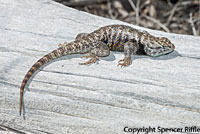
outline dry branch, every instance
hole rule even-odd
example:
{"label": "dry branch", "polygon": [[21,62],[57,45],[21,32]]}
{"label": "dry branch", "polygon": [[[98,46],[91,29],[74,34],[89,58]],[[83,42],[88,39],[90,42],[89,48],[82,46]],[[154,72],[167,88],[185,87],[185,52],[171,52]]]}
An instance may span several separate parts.
{"label": "dry branch", "polygon": [[157,20],[151,17],[144,14],[141,15],[141,16],[155,23],[165,30],[166,32],[170,32],[170,31],[167,27]]}
{"label": "dry branch", "polygon": [[197,36],[197,33],[195,28],[193,19],[192,14],[191,12],[189,15],[190,17],[188,22],[190,23],[193,33],[194,36]]}
{"label": "dry branch", "polygon": [[136,14],[136,25],[139,25],[139,20],[140,22],[139,17],[139,10],[140,6],[139,8],[140,2],[140,0],[137,0],[137,2],[136,7],[132,0],[128,0],[131,6],[134,10]]}
{"label": "dry branch", "polygon": [[180,1],[178,1],[175,5],[171,11],[167,21],[165,25],[168,26],[170,23],[175,12],[177,8],[180,3]]}

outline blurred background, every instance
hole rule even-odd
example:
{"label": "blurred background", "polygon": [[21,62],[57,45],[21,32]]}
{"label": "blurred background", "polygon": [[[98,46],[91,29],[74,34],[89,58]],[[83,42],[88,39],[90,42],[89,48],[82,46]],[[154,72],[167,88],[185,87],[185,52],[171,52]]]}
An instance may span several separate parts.
{"label": "blurred background", "polygon": [[53,0],[63,4],[67,6],[75,8],[79,10],[94,14],[100,16],[106,17],[107,18],[120,20],[126,22],[148,28],[160,30],[168,32],[191,35],[200,36],[200,0]]}

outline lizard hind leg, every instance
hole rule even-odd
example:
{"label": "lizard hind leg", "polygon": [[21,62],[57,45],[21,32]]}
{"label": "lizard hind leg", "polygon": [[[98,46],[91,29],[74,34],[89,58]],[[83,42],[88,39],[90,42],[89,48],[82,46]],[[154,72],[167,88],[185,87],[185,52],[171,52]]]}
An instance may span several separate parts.
{"label": "lizard hind leg", "polygon": [[99,44],[98,47],[95,48],[90,51],[87,56],[82,56],[82,58],[90,58],[87,62],[83,63],[78,63],[81,65],[85,65],[93,63],[96,63],[99,59],[99,57],[105,57],[109,55],[110,53],[110,51],[108,47],[105,43],[101,42],[99,43],[97,44]]}

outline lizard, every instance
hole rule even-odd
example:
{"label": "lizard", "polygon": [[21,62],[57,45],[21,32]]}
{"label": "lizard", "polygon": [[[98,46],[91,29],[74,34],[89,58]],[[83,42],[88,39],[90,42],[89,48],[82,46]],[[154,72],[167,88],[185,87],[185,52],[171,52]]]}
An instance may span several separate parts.
{"label": "lizard", "polygon": [[82,65],[86,65],[90,64],[95,63],[99,60],[99,57],[105,57],[110,55],[110,51],[120,51],[124,52],[124,58],[118,62],[118,65],[124,67],[132,64],[131,55],[134,54],[143,54],[154,57],[164,55],[172,52],[175,48],[174,44],[166,37],[156,37],[152,35],[145,31],[140,31],[136,29],[129,26],[123,25],[107,25],[96,30],[90,33],[82,33],[78,34],[75,40],[69,43],[59,44],[59,47],[51,52],[45,55],[36,62],[29,70],[26,74],[21,84],[20,91],[20,103],[19,112],[21,116],[22,110],[22,104],[24,89],[27,83],[33,74],[41,67],[45,64],[53,60],[61,57],[66,55],[77,54],[89,54],[86,56],[82,56],[82,58],[91,58],[87,62],[78,64]]}

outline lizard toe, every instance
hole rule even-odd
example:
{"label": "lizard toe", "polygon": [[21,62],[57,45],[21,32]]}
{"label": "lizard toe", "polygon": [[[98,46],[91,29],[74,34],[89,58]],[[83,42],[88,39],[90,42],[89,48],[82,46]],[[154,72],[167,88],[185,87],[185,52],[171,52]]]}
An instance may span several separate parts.
{"label": "lizard toe", "polygon": [[98,56],[95,56],[93,57],[86,62],[82,63],[78,63],[81,65],[86,65],[90,64],[95,63],[99,60]]}
{"label": "lizard toe", "polygon": [[[132,62],[131,63],[131,58],[127,57],[123,58],[125,59],[119,61],[118,67],[119,66],[124,67],[129,66]],[[123,61],[123,63],[120,63],[121,62]]]}

